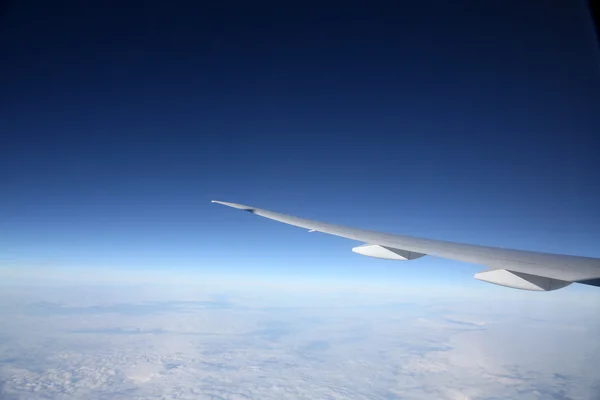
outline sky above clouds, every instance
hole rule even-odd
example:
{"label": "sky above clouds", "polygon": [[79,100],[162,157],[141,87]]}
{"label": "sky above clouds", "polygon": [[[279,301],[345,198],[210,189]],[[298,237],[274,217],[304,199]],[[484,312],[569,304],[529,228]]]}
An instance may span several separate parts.
{"label": "sky above clouds", "polygon": [[489,3],[479,1],[361,5],[215,4],[184,2],[125,2],[121,4],[64,2],[10,3],[0,14],[0,226],[0,399],[75,398],[240,398],[589,399],[598,393],[597,371],[600,290],[576,284],[552,293],[529,293],[493,286],[471,278],[482,267],[429,257],[405,263],[369,259],[351,252],[356,242],[282,225],[209,203],[212,199],[238,202],[298,216],[367,229],[494,246],[600,257],[600,195],[596,138],[600,124],[600,56],[584,1],[560,1],[547,8],[533,1]]}
{"label": "sky above clouds", "polygon": [[294,271],[307,269],[307,259],[315,270],[354,266],[361,271],[368,262],[348,252],[352,243],[334,238],[317,238],[209,204],[212,199],[238,202],[319,220],[419,236],[598,257],[599,221],[595,134],[600,123],[600,78],[597,46],[584,2],[565,1],[544,9],[535,2],[496,4],[438,2],[436,8],[423,4],[390,4],[384,7],[318,7],[200,5],[156,2],[86,5],[73,1],[29,7],[14,2],[2,16],[2,84],[0,128],[5,134],[0,158],[2,243],[4,258],[36,262],[92,266],[197,267],[216,265],[234,269],[281,268],[281,259]]}

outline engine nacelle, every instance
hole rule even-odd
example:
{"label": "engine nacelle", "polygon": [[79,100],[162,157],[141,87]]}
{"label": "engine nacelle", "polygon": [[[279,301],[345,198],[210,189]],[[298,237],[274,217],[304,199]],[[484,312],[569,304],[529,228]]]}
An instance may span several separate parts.
{"label": "engine nacelle", "polygon": [[519,289],[533,291],[550,291],[563,288],[571,284],[573,282],[564,281],[541,276],[506,270],[507,269],[489,269],[480,272],[474,275],[475,279],[502,286]]}
{"label": "engine nacelle", "polygon": [[378,245],[369,244],[366,244],[352,248],[352,251],[358,254],[371,257],[390,260],[399,260],[403,261],[416,259],[425,256],[425,254],[418,253],[384,246]]}

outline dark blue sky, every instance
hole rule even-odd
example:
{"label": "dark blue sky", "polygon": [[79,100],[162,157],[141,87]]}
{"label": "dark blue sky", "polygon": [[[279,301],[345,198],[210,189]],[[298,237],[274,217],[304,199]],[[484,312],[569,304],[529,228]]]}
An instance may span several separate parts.
{"label": "dark blue sky", "polygon": [[600,190],[598,186],[600,113],[600,67],[597,45],[584,2],[564,0],[542,8],[539,2],[391,2],[360,7],[355,3],[293,7],[285,3],[265,6],[246,2],[201,6],[199,2],[95,2],[15,2],[3,11],[0,27],[0,133],[0,252],[10,262],[42,262],[117,265],[204,266],[227,261],[232,268],[250,264],[303,270],[309,264],[324,268],[379,266],[350,252],[353,242],[312,235],[209,204],[210,199],[233,201],[342,224],[443,239],[547,251],[600,256]]}

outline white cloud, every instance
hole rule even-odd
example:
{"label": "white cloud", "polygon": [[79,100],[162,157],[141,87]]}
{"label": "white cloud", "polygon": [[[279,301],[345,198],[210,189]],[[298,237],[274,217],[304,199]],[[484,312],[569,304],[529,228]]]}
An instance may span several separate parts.
{"label": "white cloud", "polygon": [[516,398],[525,399],[565,398],[586,399],[596,381],[594,360],[600,355],[594,322],[588,318],[594,309],[594,304],[563,302],[564,313],[554,313],[538,305],[519,309],[516,299],[494,308],[497,299],[480,298],[478,302],[445,294],[434,300],[408,302],[409,296],[400,297],[391,303],[386,296],[364,294],[353,302],[341,303],[339,293],[334,291],[329,302],[326,293],[311,294],[320,301],[309,301],[310,295],[287,302],[280,292],[261,288],[241,294],[203,288],[165,294],[163,288],[151,285],[133,290],[123,286],[86,287],[74,286],[67,290],[36,287],[33,291],[19,293],[29,301],[13,300],[14,295],[4,292],[0,338],[0,398],[105,399],[109,398],[248,399],[454,399]]}

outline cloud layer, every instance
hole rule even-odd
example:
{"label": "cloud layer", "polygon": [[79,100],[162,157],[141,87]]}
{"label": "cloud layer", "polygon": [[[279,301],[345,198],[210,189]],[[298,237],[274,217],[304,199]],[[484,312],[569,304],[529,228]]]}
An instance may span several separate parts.
{"label": "cloud layer", "polygon": [[593,308],[569,314],[492,306],[493,302],[476,303],[455,299],[386,301],[340,304],[340,300],[286,304],[279,293],[276,297],[260,291],[251,296],[198,292],[195,299],[166,300],[158,291],[153,302],[151,290],[139,291],[138,298],[118,287],[89,288],[74,289],[82,301],[64,300],[66,294],[48,289],[41,300],[32,294],[8,301],[11,295],[4,295],[0,333],[0,399],[122,399],[129,398],[184,399],[523,399],[589,399],[598,392],[598,380],[592,371],[600,351],[597,341],[598,324],[588,318]]}

